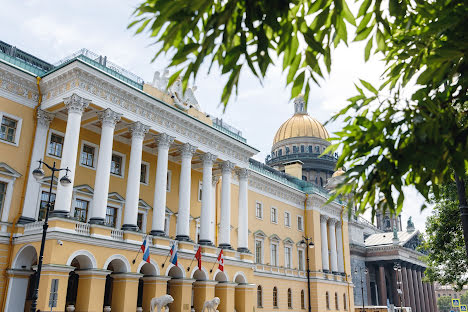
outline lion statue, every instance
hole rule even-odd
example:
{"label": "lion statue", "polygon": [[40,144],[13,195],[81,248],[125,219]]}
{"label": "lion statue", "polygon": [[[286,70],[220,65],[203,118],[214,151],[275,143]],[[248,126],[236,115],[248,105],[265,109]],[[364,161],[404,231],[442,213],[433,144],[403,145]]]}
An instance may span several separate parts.
{"label": "lion statue", "polygon": [[220,303],[220,299],[217,297],[212,298],[214,299],[205,302],[202,309],[202,312],[205,312],[205,308],[207,312],[218,312],[217,308]]}
{"label": "lion statue", "polygon": [[163,307],[166,310],[164,311],[169,312],[169,308],[168,305],[174,301],[173,297],[170,295],[167,294],[160,297],[154,298],[151,299],[150,310],[150,312],[154,312],[155,311],[155,307],[157,307],[157,312],[161,312]]}

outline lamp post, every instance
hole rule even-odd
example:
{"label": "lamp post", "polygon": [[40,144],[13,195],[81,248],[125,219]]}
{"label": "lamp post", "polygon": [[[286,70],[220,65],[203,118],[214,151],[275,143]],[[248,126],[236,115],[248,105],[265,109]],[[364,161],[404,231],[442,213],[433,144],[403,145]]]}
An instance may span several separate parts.
{"label": "lamp post", "polygon": [[403,290],[401,288],[402,284],[402,280],[401,271],[402,271],[400,263],[395,263],[393,268],[395,272],[396,275],[397,291],[399,297],[400,305],[400,311],[402,311],[402,308],[404,304],[404,300],[402,294],[403,294]]}
{"label": "lamp post", "polygon": [[33,170],[32,174],[37,181],[40,181],[45,175],[44,171],[41,167],[41,165],[45,165],[52,172],[52,176],[50,181],[48,199],[46,207],[42,236],[40,251],[37,268],[33,294],[31,307],[30,310],[32,312],[36,312],[38,293],[39,284],[42,266],[45,244],[48,226],[48,220],[49,212],[51,204],[51,197],[55,173],[61,171],[66,171],[65,175],[60,179],[60,183],[64,186],[71,184],[72,182],[68,176],[69,171],[68,167],[63,169],[59,168],[56,168],[56,163],[54,162],[52,167],[45,163],[41,160],[39,160],[39,167]]}
{"label": "lamp post", "polygon": [[[362,302],[362,312],[365,312],[364,295],[363,277],[362,276],[362,269],[360,266],[359,268],[360,282],[361,286]],[[369,274],[368,273],[368,269],[366,267],[364,271],[365,275]],[[358,273],[358,269],[356,267],[354,273],[356,274]]]}
{"label": "lamp post", "polygon": [[307,237],[303,236],[303,240],[301,241],[301,245],[306,247],[307,269],[307,273],[308,293],[308,311],[311,312],[311,308],[310,289],[310,277],[309,258],[309,248],[314,248],[315,245],[314,244],[311,237]]}

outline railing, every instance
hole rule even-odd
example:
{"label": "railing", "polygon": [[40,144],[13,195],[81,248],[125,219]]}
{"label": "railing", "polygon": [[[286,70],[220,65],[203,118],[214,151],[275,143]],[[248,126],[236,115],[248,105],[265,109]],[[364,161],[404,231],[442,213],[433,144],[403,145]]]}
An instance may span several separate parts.
{"label": "railing", "polygon": [[90,234],[90,224],[86,223],[76,223],[75,226],[75,231],[77,234],[89,236]]}
{"label": "railing", "polygon": [[247,141],[247,140],[240,135],[231,131],[228,129],[220,125],[213,122],[213,128],[214,128],[236,139],[244,143],[248,142]]}
{"label": "railing", "polygon": [[33,234],[42,232],[44,221],[36,221],[36,222],[24,224],[24,234]]}
{"label": "railing", "polygon": [[42,74],[53,69],[54,67],[53,65],[46,62],[9,44],[2,41],[0,41],[0,58],[16,66],[20,67],[37,75]]}
{"label": "railing", "polygon": [[111,238],[115,240],[123,240],[123,235],[124,231],[122,230],[115,229],[111,229]]}
{"label": "railing", "polygon": [[369,227],[371,227],[371,228],[379,231],[380,232],[382,231],[376,226],[369,221],[364,218],[360,216],[359,215],[358,220],[359,222],[364,224]]}
{"label": "railing", "polygon": [[304,271],[293,268],[289,268],[277,266],[273,266],[268,264],[262,264],[256,263],[255,266],[255,270],[259,272],[266,272],[275,274],[279,274],[289,276],[302,277],[306,277],[306,272]]}

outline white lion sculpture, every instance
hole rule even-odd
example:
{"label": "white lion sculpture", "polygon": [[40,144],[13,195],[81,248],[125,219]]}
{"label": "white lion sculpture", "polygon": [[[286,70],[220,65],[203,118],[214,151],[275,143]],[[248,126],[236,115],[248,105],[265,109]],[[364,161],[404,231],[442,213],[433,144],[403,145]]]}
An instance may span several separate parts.
{"label": "white lion sculpture", "polygon": [[205,308],[207,312],[216,312],[218,311],[217,308],[220,303],[220,299],[217,297],[212,298],[214,299],[205,302],[202,309],[202,312],[205,312]]}
{"label": "white lion sculpture", "polygon": [[154,298],[151,299],[151,305],[150,312],[154,312],[155,307],[157,307],[157,312],[161,312],[163,307],[166,310],[164,311],[169,312],[169,309],[168,304],[172,303],[174,300],[172,296],[167,294],[160,297]]}

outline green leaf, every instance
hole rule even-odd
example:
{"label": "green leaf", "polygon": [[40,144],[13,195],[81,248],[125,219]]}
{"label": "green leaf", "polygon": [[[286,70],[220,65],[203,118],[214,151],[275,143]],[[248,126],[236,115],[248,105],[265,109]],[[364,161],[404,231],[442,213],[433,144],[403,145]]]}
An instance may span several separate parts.
{"label": "green leaf", "polygon": [[355,26],[356,26],[356,22],[354,17],[348,6],[346,2],[346,0],[342,0],[342,6],[343,8],[342,12],[342,16],[351,24]]}
{"label": "green leaf", "polygon": [[303,87],[305,76],[305,75],[304,71],[297,76],[294,82],[291,93],[291,98],[294,98],[298,96],[301,92]]}
{"label": "green leaf", "polygon": [[372,48],[373,42],[373,38],[370,38],[367,43],[365,49],[365,61],[368,61],[369,59]]}
{"label": "green leaf", "polygon": [[368,82],[364,80],[360,79],[361,84],[368,90],[373,93],[373,94],[378,95],[378,93],[377,89],[376,89]]}
{"label": "green leaf", "polygon": [[369,27],[362,30],[362,31],[357,34],[354,40],[355,41],[361,41],[367,38],[373,29],[373,27]]}
{"label": "green leaf", "polygon": [[372,0],[364,0],[361,5],[359,9],[357,17],[363,16],[365,14],[372,3]]}

